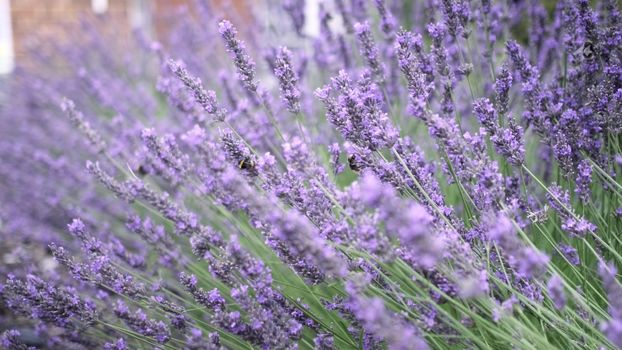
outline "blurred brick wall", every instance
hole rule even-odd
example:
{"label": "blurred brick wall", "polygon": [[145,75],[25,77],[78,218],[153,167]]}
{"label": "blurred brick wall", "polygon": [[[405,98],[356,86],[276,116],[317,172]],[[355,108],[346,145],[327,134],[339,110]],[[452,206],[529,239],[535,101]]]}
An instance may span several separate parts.
{"label": "blurred brick wall", "polygon": [[[16,63],[24,59],[28,52],[28,46],[37,46],[36,42],[33,42],[34,38],[45,38],[45,40],[55,40],[62,41],[66,35],[64,31],[78,25],[81,18],[86,15],[93,16],[91,5],[91,0],[10,0],[12,28]],[[110,0],[106,15],[110,20],[110,26],[118,28],[129,28],[127,9],[127,0]]]}
{"label": "blurred brick wall", "polygon": [[191,9],[193,0],[155,0],[152,5],[152,11],[153,29],[158,40],[166,39],[168,34],[172,28],[175,13],[182,6],[189,6]]}
{"label": "blurred brick wall", "polygon": [[[27,61],[28,47],[36,49],[39,43],[33,38],[40,38],[60,42],[67,39],[66,31],[78,28],[80,20],[86,16],[96,17],[92,10],[91,0],[10,0],[12,28],[16,63]],[[186,5],[192,13],[192,0],[144,0],[150,12],[151,28],[158,39],[166,39],[171,28],[177,8]],[[129,37],[131,31],[130,16],[131,0],[108,0],[108,10],[101,17],[106,19],[105,28],[115,33],[120,40]],[[251,15],[248,6],[253,0],[212,0],[212,4],[223,9],[225,12],[234,11],[242,18],[249,19]]]}
{"label": "blurred brick wall", "polygon": [[[173,26],[173,22],[179,19],[174,16],[180,7],[185,6],[188,8],[190,13],[195,12],[193,0],[152,0],[152,17],[155,34],[158,39],[166,42],[167,36]],[[255,0],[198,0],[208,2],[214,10],[218,11],[214,16],[222,16],[223,13],[236,24],[240,24],[238,20],[251,21],[252,16],[250,6]],[[210,29],[215,31],[215,28]],[[208,27],[206,30],[210,30]]]}

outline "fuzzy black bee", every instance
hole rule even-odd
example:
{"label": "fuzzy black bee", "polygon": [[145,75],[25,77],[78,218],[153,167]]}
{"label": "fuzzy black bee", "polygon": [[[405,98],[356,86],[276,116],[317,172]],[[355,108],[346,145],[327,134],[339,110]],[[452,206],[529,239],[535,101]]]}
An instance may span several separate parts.
{"label": "fuzzy black bee", "polygon": [[351,170],[355,172],[359,172],[361,170],[357,161],[357,159],[356,155],[353,154],[348,156],[348,164]]}
{"label": "fuzzy black bee", "polygon": [[138,175],[142,177],[148,174],[148,172],[143,165],[139,165],[136,171],[136,172]]}
{"label": "fuzzy black bee", "polygon": [[587,59],[593,59],[595,55],[595,50],[594,45],[592,42],[588,41],[586,41],[583,46],[582,51],[583,57]]}
{"label": "fuzzy black bee", "polygon": [[245,157],[238,162],[238,168],[247,171],[253,175],[257,175],[256,164],[255,160],[254,160],[249,157]]}

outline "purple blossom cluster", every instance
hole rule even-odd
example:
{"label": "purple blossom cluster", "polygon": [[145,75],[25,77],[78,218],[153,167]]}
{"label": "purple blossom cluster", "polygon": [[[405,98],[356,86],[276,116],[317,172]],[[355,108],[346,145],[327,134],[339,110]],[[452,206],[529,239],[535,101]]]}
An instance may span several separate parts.
{"label": "purple blossom cluster", "polygon": [[73,40],[33,51],[30,64],[19,66],[0,86],[0,345],[7,349],[321,349],[614,349],[622,347],[621,227],[622,199],[622,17],[616,1],[562,0],[558,2],[434,0],[415,2],[384,0],[339,0],[319,2],[317,14],[306,0],[282,0],[278,5],[254,3],[246,15],[223,12],[220,1],[199,1],[174,13],[170,37],[153,42],[148,33],[137,32],[125,43],[109,36],[98,21],[81,21],[80,30],[65,33]]}

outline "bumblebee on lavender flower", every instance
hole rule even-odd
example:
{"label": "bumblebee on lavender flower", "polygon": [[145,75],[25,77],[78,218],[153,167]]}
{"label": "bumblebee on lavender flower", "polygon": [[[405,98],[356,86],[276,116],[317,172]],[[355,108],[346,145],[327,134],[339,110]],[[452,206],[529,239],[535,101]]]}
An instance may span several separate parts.
{"label": "bumblebee on lavender flower", "polygon": [[350,168],[353,172],[358,173],[361,169],[359,165],[359,162],[356,156],[356,155],[353,154],[348,156],[348,164]]}
{"label": "bumblebee on lavender flower", "polygon": [[245,157],[238,162],[238,168],[244,170],[248,171],[252,173],[256,173],[256,162],[250,157]]}
{"label": "bumblebee on lavender flower", "polygon": [[228,159],[233,163],[237,165],[238,169],[245,171],[248,175],[257,176],[258,172],[256,168],[256,157],[247,146],[246,144],[237,137],[229,133],[223,134],[222,143]]}
{"label": "bumblebee on lavender flower", "polygon": [[143,166],[142,164],[138,166],[135,172],[136,173],[141,177],[143,177],[149,173],[145,166]]}
{"label": "bumblebee on lavender flower", "polygon": [[595,49],[594,44],[590,41],[586,41],[583,46],[582,49],[582,53],[584,58],[590,60],[594,58],[595,56]]}

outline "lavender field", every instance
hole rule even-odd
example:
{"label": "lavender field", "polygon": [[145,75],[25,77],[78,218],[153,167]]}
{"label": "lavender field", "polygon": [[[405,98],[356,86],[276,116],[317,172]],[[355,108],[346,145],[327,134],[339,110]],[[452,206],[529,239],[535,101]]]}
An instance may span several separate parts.
{"label": "lavender field", "polygon": [[164,350],[269,349],[565,349],[622,349],[622,122],[622,19],[617,0],[506,1],[470,0],[284,0],[248,1],[250,17],[238,16],[208,2],[197,0],[192,7],[176,12],[176,24],[165,44],[138,30],[125,42],[109,34],[102,19],[83,20],[68,42],[50,42],[36,49],[28,65],[18,66],[0,88],[0,347],[7,349],[160,349]]}

